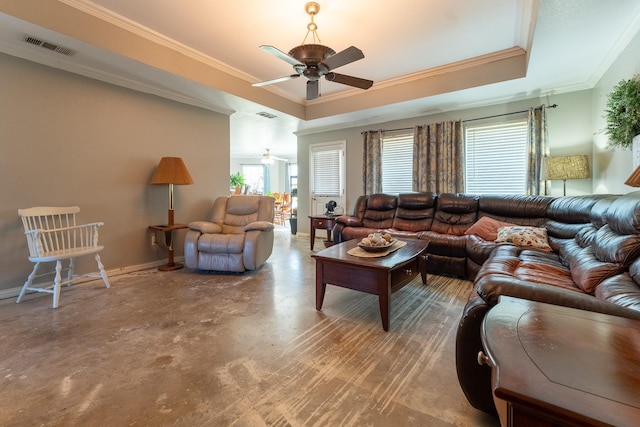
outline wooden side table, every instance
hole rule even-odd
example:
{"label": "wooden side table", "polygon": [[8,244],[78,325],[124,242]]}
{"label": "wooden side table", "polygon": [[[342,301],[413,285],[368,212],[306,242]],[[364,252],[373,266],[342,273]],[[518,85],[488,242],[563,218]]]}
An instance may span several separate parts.
{"label": "wooden side table", "polygon": [[636,320],[502,296],[496,306],[489,311],[483,323],[482,340],[487,355],[479,354],[479,362],[489,364],[492,368],[494,397],[503,426],[635,426],[640,420],[640,323]]}
{"label": "wooden side table", "polygon": [[327,241],[330,242],[332,241],[332,231],[335,225],[337,216],[333,215],[312,215],[314,216],[309,216],[310,220],[310,249],[313,250],[315,238],[315,233],[316,229],[322,229],[327,230]]}
{"label": "wooden side table", "polygon": [[189,228],[186,224],[175,224],[171,225],[157,225],[149,226],[149,229],[156,231],[160,231],[164,232],[165,238],[165,243],[168,250],[168,264],[158,267],[159,270],[164,271],[171,271],[183,268],[184,266],[183,264],[174,262],[174,255],[173,242],[172,235],[174,230],[183,229]]}

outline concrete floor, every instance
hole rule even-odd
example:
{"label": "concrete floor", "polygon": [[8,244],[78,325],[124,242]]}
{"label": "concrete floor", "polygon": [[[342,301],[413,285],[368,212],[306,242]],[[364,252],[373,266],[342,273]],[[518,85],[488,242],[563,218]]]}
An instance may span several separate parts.
{"label": "concrete floor", "polygon": [[[382,330],[376,297],[329,286],[322,313],[315,310],[315,268],[307,238],[290,234],[288,229],[278,227],[273,255],[259,271],[242,274],[205,273],[184,269],[173,272],[146,271],[111,277],[112,288],[108,290],[98,280],[64,289],[58,310],[51,309],[50,295],[28,295],[20,305],[13,300],[0,300],[0,426],[64,425],[147,426],[169,425],[304,426],[311,425],[428,426],[498,426],[498,421],[470,407],[458,386],[454,364],[455,328],[470,286],[466,281],[430,276],[428,288],[415,281],[392,296],[391,330],[387,333]],[[315,252],[324,247],[318,238]]]}

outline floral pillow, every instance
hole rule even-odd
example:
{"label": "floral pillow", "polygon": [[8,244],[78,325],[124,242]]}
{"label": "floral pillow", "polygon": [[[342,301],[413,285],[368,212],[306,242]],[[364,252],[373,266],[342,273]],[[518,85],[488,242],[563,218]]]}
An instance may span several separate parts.
{"label": "floral pillow", "polygon": [[508,242],[517,246],[535,248],[549,252],[553,250],[549,245],[547,235],[547,231],[545,228],[526,226],[506,226],[498,229],[498,233],[496,242]]}

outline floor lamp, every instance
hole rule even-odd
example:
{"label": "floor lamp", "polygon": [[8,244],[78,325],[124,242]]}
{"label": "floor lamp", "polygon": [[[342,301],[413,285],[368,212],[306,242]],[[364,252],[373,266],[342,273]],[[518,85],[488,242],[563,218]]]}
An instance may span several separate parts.
{"label": "floor lamp", "polygon": [[151,180],[151,184],[168,184],[169,192],[168,226],[174,226],[174,214],[173,203],[174,199],[173,194],[173,185],[186,185],[193,184],[193,181],[182,159],[178,157],[162,157],[160,162]]}
{"label": "floor lamp", "polygon": [[149,226],[150,229],[164,232],[166,245],[168,250],[168,264],[158,267],[160,271],[170,271],[182,268],[182,264],[174,262],[174,255],[172,234],[174,230],[188,227],[185,224],[174,224],[174,214],[173,203],[174,199],[173,190],[173,185],[184,185],[193,184],[193,181],[182,159],[175,157],[163,157],[160,162],[151,180],[151,184],[168,184],[169,192],[168,225]]}
{"label": "floor lamp", "polygon": [[566,180],[571,179],[587,179],[591,177],[589,164],[587,155],[569,155],[571,156],[544,157],[545,170],[544,179],[547,180],[563,180],[563,195],[566,196]]}

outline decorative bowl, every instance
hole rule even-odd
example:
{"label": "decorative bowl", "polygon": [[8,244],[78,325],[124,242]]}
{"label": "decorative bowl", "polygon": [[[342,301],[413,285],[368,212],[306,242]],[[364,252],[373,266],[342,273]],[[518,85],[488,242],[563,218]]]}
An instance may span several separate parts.
{"label": "decorative bowl", "polygon": [[374,253],[377,252],[382,252],[390,248],[395,242],[395,240],[391,240],[393,241],[388,242],[388,244],[381,246],[373,246],[363,245],[360,243],[358,243],[358,247],[359,247],[365,251]]}

